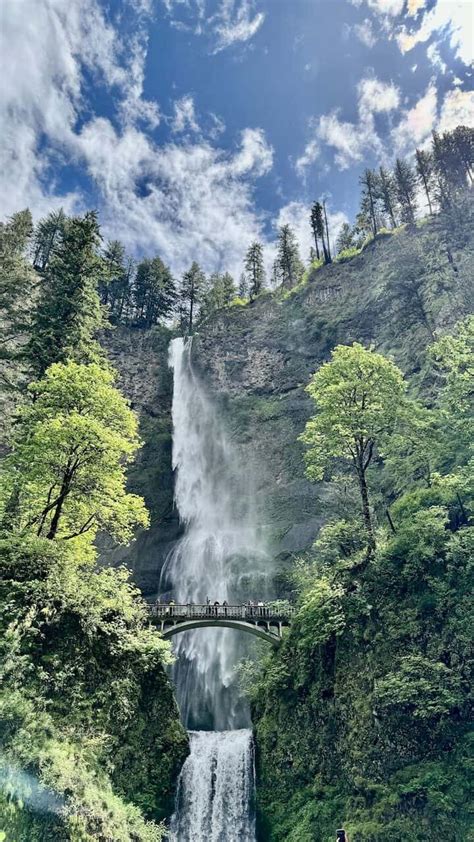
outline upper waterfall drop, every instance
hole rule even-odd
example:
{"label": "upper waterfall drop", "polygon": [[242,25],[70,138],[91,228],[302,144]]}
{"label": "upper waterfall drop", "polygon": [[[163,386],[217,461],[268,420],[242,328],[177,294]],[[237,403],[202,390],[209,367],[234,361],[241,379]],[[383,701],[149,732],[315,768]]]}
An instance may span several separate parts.
{"label": "upper waterfall drop", "polygon": [[[170,343],[169,361],[174,373],[172,414],[173,426],[173,467],[176,472],[175,501],[185,532],[169,555],[162,572],[160,591],[169,593],[179,603],[214,601],[242,602],[253,595],[268,592],[269,556],[255,517],[255,500],[251,472],[241,464],[238,454],[217,414],[216,409],[193,370],[191,360],[191,341],[178,338]],[[201,629],[183,633],[176,641],[177,662],[174,671],[178,700],[184,722],[189,728],[223,730],[250,726],[248,708],[233,686],[235,664],[248,650],[249,642],[244,634],[232,630],[216,629]]]}

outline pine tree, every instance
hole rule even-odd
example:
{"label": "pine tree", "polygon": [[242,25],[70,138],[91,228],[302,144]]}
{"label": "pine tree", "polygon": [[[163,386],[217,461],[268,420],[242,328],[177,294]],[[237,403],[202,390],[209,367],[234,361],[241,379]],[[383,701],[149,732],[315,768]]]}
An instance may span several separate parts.
{"label": "pine tree", "polygon": [[264,284],[265,276],[265,272],[263,260],[263,248],[260,242],[255,241],[248,249],[245,260],[245,272],[248,279],[249,287],[249,294],[251,302],[260,292]]}
{"label": "pine tree", "polygon": [[100,235],[96,212],[87,212],[85,216],[68,219],[44,271],[40,297],[34,314],[30,340],[24,352],[36,375],[42,376],[52,362],[61,362],[70,359],[80,362],[90,362],[102,356],[98,344],[93,338],[95,333],[105,325],[97,289],[103,270],[103,262],[99,253]]}
{"label": "pine tree", "polygon": [[472,183],[474,179],[474,128],[461,125],[456,128],[451,134],[452,142],[461,162],[465,169],[467,179]]}
{"label": "pine tree", "polygon": [[101,301],[104,305],[109,305],[111,312],[113,309],[113,302],[112,285],[121,277],[125,270],[125,250],[123,245],[117,240],[113,240],[108,242],[103,254],[103,275],[99,284],[99,293]]}
{"label": "pine tree", "polygon": [[188,333],[192,333],[198,307],[205,284],[205,275],[195,260],[188,271],[184,273],[182,280],[179,296],[179,301],[181,316],[183,327]]}
{"label": "pine tree", "polygon": [[[316,245],[319,239],[322,245],[323,254],[325,265],[331,262],[330,252],[326,240],[325,226],[324,209],[322,204],[318,201],[313,204],[311,212],[311,224],[315,238]],[[319,250],[317,250],[318,260],[320,254]]]}
{"label": "pine tree", "polygon": [[144,259],[138,264],[132,294],[135,311],[135,320],[138,325],[148,328],[158,323],[160,319],[165,318],[170,315],[174,307],[177,296],[174,280],[169,269],[158,256],[151,259]]}
{"label": "pine tree", "polygon": [[369,215],[372,233],[375,238],[378,229],[377,210],[378,182],[376,173],[370,169],[366,169],[360,179],[360,183],[363,189],[361,201],[362,206],[365,202]]}
{"label": "pine tree", "polygon": [[66,224],[66,217],[62,208],[57,211],[52,212],[38,223],[34,233],[33,256],[33,264],[36,269],[41,272],[45,271],[63,232]]}
{"label": "pine tree", "polygon": [[337,238],[336,243],[336,249],[338,253],[354,248],[355,244],[354,239],[354,233],[352,228],[346,221],[342,226]]}
{"label": "pine tree", "polygon": [[[18,354],[19,344],[23,340],[29,328],[31,300],[39,279],[27,257],[31,237],[33,230],[32,220],[29,209],[15,214],[4,223],[0,223],[0,359],[10,362]],[[9,365],[0,374],[1,378],[8,387],[14,387],[15,374]]]}
{"label": "pine tree", "polygon": [[240,276],[239,283],[239,296],[243,299],[247,299],[249,295],[249,286],[247,277],[243,271]]}
{"label": "pine tree", "polygon": [[233,278],[227,271],[225,274],[214,273],[210,276],[201,297],[201,303],[199,315],[199,321],[201,322],[205,320],[214,313],[228,306],[235,297],[237,292]]}
{"label": "pine tree", "polygon": [[416,191],[417,185],[415,173],[410,164],[405,160],[397,158],[394,172],[397,196],[401,211],[402,220],[407,223],[413,224],[415,220],[416,202]]}
{"label": "pine tree", "polygon": [[330,243],[329,230],[327,213],[326,204],[326,200],[323,200],[323,206],[324,220],[326,236],[327,250],[327,258],[326,263],[331,263],[332,259]]}
{"label": "pine tree", "polygon": [[312,207],[311,210],[310,222],[315,244],[315,249],[316,259],[319,260],[320,258],[319,243],[320,232],[319,219],[319,211],[318,207],[319,203],[315,202]]}
{"label": "pine tree", "polygon": [[415,155],[416,157],[416,170],[419,180],[422,185],[426,195],[430,215],[433,215],[433,210],[430,191],[433,177],[433,159],[431,154],[427,151],[419,149],[416,149]]}
{"label": "pine tree", "polygon": [[381,202],[383,211],[389,219],[392,227],[393,228],[397,227],[397,223],[395,211],[397,198],[395,184],[393,176],[382,166],[380,166],[377,182],[377,195]]}
{"label": "pine tree", "polygon": [[289,289],[293,288],[301,279],[304,269],[303,265],[300,259],[298,245],[294,233],[289,225],[285,224],[279,229],[277,255],[274,266],[275,276],[282,287]]}

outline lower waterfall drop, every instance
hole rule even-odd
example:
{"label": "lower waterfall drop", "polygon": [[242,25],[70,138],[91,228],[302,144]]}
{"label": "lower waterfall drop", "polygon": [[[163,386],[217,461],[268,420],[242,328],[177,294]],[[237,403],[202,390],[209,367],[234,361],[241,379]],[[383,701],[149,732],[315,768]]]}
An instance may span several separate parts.
{"label": "lower waterfall drop", "polygon": [[183,767],[179,781],[176,802],[176,810],[171,822],[171,841],[176,842],[234,842],[255,842],[254,791],[254,770],[252,732],[249,728],[240,730],[216,732],[190,731],[191,752]]}
{"label": "lower waterfall drop", "polygon": [[[239,604],[255,596],[267,597],[269,557],[257,524],[256,503],[250,470],[244,467],[191,363],[191,340],[175,339],[170,344],[170,365],[174,373],[172,416],[173,420],[173,467],[176,472],[175,501],[185,532],[170,553],[163,569],[160,582],[160,593],[180,604],[202,604],[207,600]],[[184,765],[179,779],[175,812],[171,820],[170,839],[174,842],[255,842],[253,742],[248,704],[241,696],[234,680],[234,666],[249,650],[249,634],[219,627],[186,631],[176,636],[173,678],[183,723],[190,729],[190,754]]]}

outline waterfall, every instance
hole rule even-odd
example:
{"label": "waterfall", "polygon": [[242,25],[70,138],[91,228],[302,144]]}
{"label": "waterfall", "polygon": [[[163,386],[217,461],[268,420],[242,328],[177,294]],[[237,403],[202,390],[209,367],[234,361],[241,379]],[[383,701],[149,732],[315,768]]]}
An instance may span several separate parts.
{"label": "waterfall", "polygon": [[[204,603],[206,599],[238,603],[256,595],[263,595],[267,589],[268,556],[257,525],[251,473],[247,465],[244,469],[212,403],[192,369],[190,352],[191,345],[180,338],[172,341],[170,348],[170,364],[174,372],[174,386],[172,412],[173,428],[173,466],[176,471],[175,500],[185,532],[170,554],[162,571],[160,591],[172,595],[177,603]],[[251,724],[248,709],[235,688],[234,665],[251,646],[247,634],[225,629],[200,629],[183,633],[176,637],[175,651],[177,658],[174,674],[178,701],[184,723],[191,729],[224,730],[247,727]]]}
{"label": "waterfall", "polygon": [[[238,603],[267,592],[268,556],[257,522],[251,470],[243,464],[210,399],[193,369],[191,361],[191,342],[176,338],[170,345],[170,365],[174,373],[172,416],[173,424],[173,467],[176,471],[175,500],[184,532],[168,557],[161,575],[160,590],[179,603],[204,603],[206,599]],[[248,705],[239,693],[235,683],[234,665],[254,645],[249,635],[229,629],[205,628],[178,634],[175,639],[176,662],[172,672],[183,722],[190,730],[190,754],[180,775],[175,813],[171,823],[171,838],[180,842],[255,842],[255,833],[252,812],[254,782],[252,737]]]}
{"label": "waterfall", "polygon": [[178,842],[242,842],[255,842],[255,825],[253,800],[254,790],[254,772],[252,734],[249,729],[218,732],[190,731],[191,752],[185,763],[179,780],[175,812],[171,824],[171,840]]}

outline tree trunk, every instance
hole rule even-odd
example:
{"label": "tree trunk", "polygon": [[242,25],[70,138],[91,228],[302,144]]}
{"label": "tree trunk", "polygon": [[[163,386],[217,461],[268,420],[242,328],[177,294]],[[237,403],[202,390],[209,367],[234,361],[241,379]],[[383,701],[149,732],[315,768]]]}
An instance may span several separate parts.
{"label": "tree trunk", "polygon": [[368,489],[366,479],[366,471],[363,464],[363,457],[361,453],[357,458],[356,465],[362,504],[362,512],[364,524],[367,536],[367,551],[366,556],[368,562],[373,556],[376,546],[370,508]]}
{"label": "tree trunk", "polygon": [[317,233],[315,229],[313,228],[314,239],[315,243],[315,247],[317,260],[321,259],[320,258],[320,255],[318,241]]}
{"label": "tree trunk", "polygon": [[327,245],[327,258],[326,262],[331,264],[332,259],[330,247],[329,234],[327,215],[325,201],[323,201],[323,206],[325,222],[326,235]]}
{"label": "tree trunk", "polygon": [[58,529],[64,503],[70,489],[70,485],[72,477],[72,472],[68,471],[64,476],[58,501],[55,507],[49,530],[46,537],[51,540],[55,538]]}

